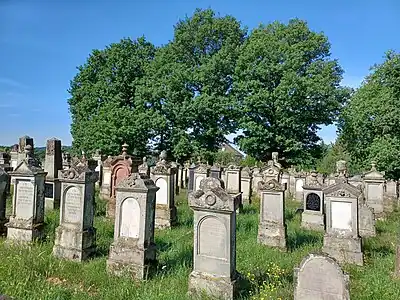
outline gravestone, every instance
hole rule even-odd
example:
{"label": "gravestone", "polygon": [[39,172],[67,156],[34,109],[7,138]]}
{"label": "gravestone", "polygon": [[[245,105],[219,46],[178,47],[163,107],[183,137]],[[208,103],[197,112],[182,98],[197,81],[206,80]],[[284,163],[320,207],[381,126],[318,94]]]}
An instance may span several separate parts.
{"label": "gravestone", "polygon": [[363,185],[362,176],[360,175],[355,175],[353,176],[348,179],[348,183],[356,187],[359,187]]}
{"label": "gravestone", "polygon": [[315,230],[325,231],[324,210],[324,195],[322,191],[323,186],[318,180],[316,171],[313,171],[308,181],[307,185],[303,186],[303,206],[304,210],[302,214],[302,218],[301,225],[304,228]]}
{"label": "gravestone", "polygon": [[221,167],[217,165],[213,165],[210,169],[210,177],[214,178],[221,179],[222,173],[222,169]]}
{"label": "gravestone", "polygon": [[138,168],[139,174],[147,176],[150,176],[150,170],[149,166],[147,162],[147,157],[143,157],[142,164],[138,166]]}
{"label": "gravestone", "polygon": [[[179,164],[176,162],[171,162],[170,164],[171,172],[173,175],[172,182],[173,180],[173,188],[175,195],[179,195],[179,187],[178,183],[179,181],[178,176]],[[164,150],[165,154],[165,159],[167,155],[165,151]]]}
{"label": "gravestone", "polygon": [[363,261],[362,242],[359,233],[358,219],[359,211],[359,201],[362,201],[362,192],[345,180],[334,185],[328,187],[323,190],[325,196],[326,210],[326,232],[324,236],[322,251],[335,258],[340,263],[350,263],[359,265],[363,265]]}
{"label": "gravestone", "polygon": [[111,196],[111,162],[113,161],[113,157],[112,156],[108,156],[106,160],[103,162],[102,175],[102,184],[100,188],[100,197],[104,200],[109,201],[109,200]]}
{"label": "gravestone", "polygon": [[365,192],[366,204],[370,207],[374,209],[374,213],[377,219],[384,216],[384,189],[385,181],[384,177],[385,173],[377,171],[375,162],[372,162],[371,166],[371,170],[363,175],[364,188]]}
{"label": "gravestone", "polygon": [[376,236],[375,220],[373,207],[372,209],[364,203],[362,203],[359,207],[359,215],[358,213],[359,221],[359,235],[362,237],[372,237]]}
{"label": "gravestone", "polygon": [[233,197],[226,192],[223,187],[223,182],[219,179],[209,177],[203,180],[199,188],[196,192],[189,194],[189,204],[194,212],[194,255],[193,270],[190,275],[189,280],[189,293],[193,295],[204,293],[214,297],[219,297],[223,299],[234,299],[238,292],[239,284],[239,275],[236,270],[236,211],[239,205],[240,197]]}
{"label": "gravestone", "polygon": [[189,175],[188,180],[188,193],[193,192],[195,187],[195,169],[198,167],[193,163],[192,163],[189,168],[188,171]]}
{"label": "gravestone", "polygon": [[188,183],[189,179],[189,165],[190,167],[189,163],[185,163],[183,168],[182,177],[182,188],[183,188],[187,189],[188,187],[189,181]]}
{"label": "gravestone", "polygon": [[115,212],[116,198],[115,189],[119,182],[128,177],[132,172],[132,161],[131,157],[127,153],[127,149],[128,145],[125,143],[122,147],[122,154],[114,158],[110,163],[111,167],[111,186],[110,184],[111,195],[108,201],[106,214],[109,218],[113,219],[115,216]]}
{"label": "gravestone", "polygon": [[0,236],[5,234],[7,230],[4,224],[8,222],[7,218],[6,217],[6,208],[7,188],[9,180],[9,176],[5,170],[1,167],[0,168]]}
{"label": "gravestone", "polygon": [[267,182],[259,182],[260,200],[260,215],[258,229],[258,243],[273,247],[276,247],[286,251],[286,241],[287,233],[286,229],[284,207],[285,207],[284,188],[279,182],[274,179],[272,179]]}
{"label": "gravestone", "polygon": [[250,203],[250,199],[252,191],[252,184],[251,186],[252,180],[252,175],[251,171],[249,167],[246,167],[241,170],[241,183],[242,199],[243,205],[251,204]]}
{"label": "gravestone", "polygon": [[114,229],[114,241],[110,247],[109,256],[107,262],[107,271],[115,275],[122,275],[127,272],[131,277],[141,280],[146,279],[151,267],[153,267],[156,261],[156,246],[154,242],[154,236],[156,193],[158,189],[152,180],[143,176],[142,178],[136,171],[118,183],[116,190],[116,213]]}
{"label": "gravestone", "polygon": [[152,179],[157,187],[159,188],[156,194],[156,201],[155,224],[156,228],[169,228],[176,224],[177,218],[177,210],[175,204],[174,182],[173,181],[175,176],[173,170],[166,160],[166,153],[162,151],[160,158],[155,167],[152,171]]}
{"label": "gravestone", "polygon": [[102,170],[103,164],[102,160],[102,156],[100,150],[96,150],[92,157],[92,160],[96,162],[97,164],[94,171],[97,177],[96,184],[95,182],[96,187],[100,187],[102,184],[102,174],[103,176]]}
{"label": "gravestone", "polygon": [[62,169],[62,160],[61,145],[61,141],[55,138],[51,138],[53,139],[47,140],[46,147],[45,161],[44,165],[44,169],[47,174],[45,184],[45,209],[58,209],[60,205],[61,191],[61,185],[58,179],[58,171]]}
{"label": "gravestone", "polygon": [[294,300],[350,300],[349,285],[349,276],[343,272],[336,260],[327,255],[311,253],[303,259],[299,267],[294,270],[294,279],[295,285]]}
{"label": "gravestone", "polygon": [[18,154],[17,165],[19,165],[21,161],[23,161],[25,158],[26,157],[25,152],[25,147],[30,144],[31,148],[32,155],[34,155],[34,143],[33,138],[30,137],[26,135],[27,136],[20,137],[19,139],[18,150]]}
{"label": "gravestone", "polygon": [[273,179],[279,182],[281,179],[281,173],[282,175],[281,169],[279,164],[278,166],[274,164],[274,161],[270,160],[266,168],[262,173],[263,181],[266,182],[271,181],[269,180]]}
{"label": "gravestone", "polygon": [[66,170],[60,170],[58,177],[60,181],[62,194],[60,210],[60,225],[56,228],[55,237],[55,241],[53,251],[54,256],[65,259],[77,261],[82,261],[87,259],[95,252],[96,246],[96,230],[93,226],[94,216],[94,208],[95,182],[98,176],[86,166],[80,166]]}
{"label": "gravestone", "polygon": [[19,151],[18,146],[19,148],[18,144],[14,144],[10,152],[10,161],[11,169],[12,167],[15,171],[16,166],[17,168],[18,163]]}
{"label": "gravestone", "polygon": [[4,225],[8,228],[7,233],[7,241],[11,242],[30,242],[43,237],[44,214],[45,202],[44,193],[46,172],[40,168],[37,160],[33,158],[32,146],[28,144],[25,148],[25,152],[26,158],[20,162],[14,171],[10,173],[11,177],[11,181],[14,186],[14,190],[12,204],[12,210],[9,221]]}
{"label": "gravestone", "polygon": [[63,152],[62,155],[62,166],[63,170],[68,170],[71,166],[72,165],[71,156],[69,152]]}
{"label": "gravestone", "polygon": [[194,170],[194,176],[193,183],[194,181],[193,191],[196,191],[200,189],[200,184],[203,179],[207,178],[209,173],[209,169],[207,165],[203,164],[199,164]]}
{"label": "gravestone", "polygon": [[295,195],[295,200],[303,200],[304,194],[303,186],[305,185],[305,177],[302,173],[301,175],[297,175],[295,178],[295,192],[294,197]]}
{"label": "gravestone", "polygon": [[285,191],[289,191],[290,177],[290,175],[289,174],[285,172],[286,173],[282,173],[281,178],[281,182],[285,189]]}
{"label": "gravestone", "polygon": [[237,194],[241,192],[241,167],[234,165],[229,165],[225,171],[225,176],[226,178],[225,183],[226,189],[229,194]]}
{"label": "gravestone", "polygon": [[263,181],[262,173],[260,169],[261,168],[255,167],[252,170],[252,188],[253,186],[255,190],[254,192],[258,195],[259,195],[258,184],[259,182]]}

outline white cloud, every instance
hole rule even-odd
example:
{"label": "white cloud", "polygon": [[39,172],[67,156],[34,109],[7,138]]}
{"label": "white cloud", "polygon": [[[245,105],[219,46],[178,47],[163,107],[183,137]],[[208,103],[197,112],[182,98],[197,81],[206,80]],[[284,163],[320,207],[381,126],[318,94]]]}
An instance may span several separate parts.
{"label": "white cloud", "polygon": [[2,77],[0,77],[0,85],[4,85],[13,87],[18,88],[25,88],[27,87],[23,84],[17,81],[10,78]]}

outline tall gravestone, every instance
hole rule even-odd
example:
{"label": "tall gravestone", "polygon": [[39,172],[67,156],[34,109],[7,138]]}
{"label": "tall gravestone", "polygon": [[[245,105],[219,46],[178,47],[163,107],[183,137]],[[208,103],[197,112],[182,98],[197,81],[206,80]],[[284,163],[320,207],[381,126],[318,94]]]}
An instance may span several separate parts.
{"label": "tall gravestone", "polygon": [[302,218],[301,225],[304,228],[325,231],[324,208],[324,195],[322,191],[324,187],[318,180],[316,171],[314,171],[312,171],[307,185],[303,186],[303,204],[304,210],[302,214]]}
{"label": "tall gravestone", "polygon": [[195,169],[198,167],[193,163],[192,163],[189,168],[188,171],[189,176],[188,177],[188,193],[193,192],[195,187]]}
{"label": "tall gravestone", "polygon": [[156,228],[168,228],[176,224],[177,218],[177,210],[175,204],[174,181],[174,173],[171,167],[166,160],[166,153],[162,151],[160,158],[155,167],[152,171],[152,179],[157,187],[159,188],[156,194],[156,203],[155,224]]}
{"label": "tall gravestone", "polygon": [[14,171],[18,164],[19,152],[19,148],[18,150],[19,145],[18,144],[14,144],[10,152],[10,164]]}
{"label": "tall gravestone", "polygon": [[26,158],[20,162],[14,171],[10,173],[12,183],[14,187],[12,210],[9,222],[4,225],[7,227],[7,241],[30,242],[43,237],[44,214],[45,202],[44,193],[46,172],[40,168],[37,160],[33,158],[32,146],[28,144],[25,148],[25,152]]}
{"label": "tall gravestone", "polygon": [[112,156],[108,156],[106,160],[103,162],[102,175],[102,184],[100,188],[100,197],[104,200],[109,200],[111,196],[111,162],[113,161],[113,157]]}
{"label": "tall gravestone", "polygon": [[45,158],[44,169],[47,174],[45,184],[45,209],[55,209],[59,208],[61,195],[61,185],[58,178],[58,171],[63,169],[62,162],[61,141],[55,138],[49,139],[46,144],[46,151]]}
{"label": "tall gravestone", "polygon": [[149,271],[156,261],[156,246],[154,242],[155,213],[156,193],[158,189],[150,178],[142,177],[136,172],[130,175],[119,182],[116,188],[116,212],[114,232],[114,241],[110,247],[109,256],[107,263],[107,270],[114,275],[121,275],[128,272],[133,278],[141,280],[146,278]]}
{"label": "tall gravestone", "polygon": [[358,218],[360,219],[358,220],[359,226],[359,235],[362,237],[372,237],[376,236],[375,218],[374,214],[374,210],[365,203],[360,203],[359,208]]}
{"label": "tall gravestone", "polygon": [[9,176],[5,170],[1,167],[0,168],[0,236],[5,234],[7,230],[5,226],[3,225],[8,221],[6,217],[6,209],[7,187],[9,180]]}
{"label": "tall gravestone", "polygon": [[242,201],[244,205],[250,204],[250,199],[252,191],[252,175],[251,171],[249,167],[246,167],[241,170],[241,185],[242,197]]}
{"label": "tall gravestone", "polygon": [[143,157],[142,162],[142,163],[138,168],[139,174],[147,176],[150,176],[150,169],[147,161],[147,157]]}
{"label": "tall gravestone", "polygon": [[226,180],[225,181],[225,185],[226,189],[229,194],[237,194],[241,192],[241,167],[239,166],[234,165],[230,165],[226,168],[225,172],[225,176]]}
{"label": "tall gravestone", "polygon": [[95,171],[97,178],[95,186],[100,187],[102,184],[102,178],[103,173],[102,170],[103,166],[102,157],[100,150],[96,150],[92,157],[92,160],[96,162],[97,164],[94,171]]}
{"label": "tall gravestone", "polygon": [[267,182],[273,179],[279,182],[281,179],[281,169],[279,164],[278,166],[274,164],[274,161],[270,160],[267,165],[267,166],[262,172],[263,181],[266,182]]}
{"label": "tall gravestone", "polygon": [[363,175],[364,188],[365,192],[366,204],[374,209],[374,213],[377,218],[384,216],[384,191],[385,179],[384,177],[385,173],[377,171],[375,162],[372,162],[371,170]]}
{"label": "tall gravestone", "polygon": [[279,248],[283,250],[287,250],[286,243],[287,232],[286,229],[284,208],[285,206],[284,187],[279,182],[274,179],[272,179],[267,182],[259,182],[260,200],[260,215],[258,229],[258,242],[265,245]]}
{"label": "tall gravestone", "polygon": [[60,210],[60,224],[55,233],[55,243],[53,249],[53,254],[57,257],[70,260],[81,261],[85,260],[91,256],[94,252],[96,247],[96,230],[93,226],[94,216],[94,205],[95,183],[97,179],[97,175],[86,166],[80,166],[66,170],[60,170],[58,176],[60,181],[62,194]]}
{"label": "tall gravestone", "polygon": [[31,151],[33,156],[34,154],[34,143],[33,138],[30,137],[26,135],[27,136],[24,136],[19,138],[18,151],[18,156],[17,165],[22,161],[25,159],[25,147],[29,145],[31,146]]}
{"label": "tall gravestone", "polygon": [[128,145],[125,143],[122,149],[122,154],[114,158],[110,163],[111,167],[111,186],[110,184],[111,195],[108,201],[107,210],[107,217],[114,219],[115,215],[115,204],[116,198],[115,189],[119,182],[128,177],[132,172],[132,161],[131,157],[127,153],[127,149]]}
{"label": "tall gravestone", "polygon": [[[173,174],[172,183],[173,181],[173,188],[175,195],[179,195],[179,186],[178,182],[179,182],[178,176],[179,164],[176,162],[172,162],[169,164],[171,169],[171,173]],[[164,150],[165,154],[165,160],[167,156],[165,151]],[[163,155],[162,152],[161,155]]]}
{"label": "tall gravestone", "polygon": [[209,169],[207,165],[204,164],[200,164],[194,169],[193,184],[194,182],[193,191],[196,191],[200,189],[200,184],[203,179],[207,178],[209,173]]}
{"label": "tall gravestone", "polygon": [[349,276],[343,272],[336,260],[327,255],[311,253],[304,258],[299,267],[295,269],[294,274],[295,287],[294,294],[294,300],[350,300],[349,285]]}
{"label": "tall gravestone", "polygon": [[342,177],[343,181],[328,187],[323,190],[325,196],[326,210],[326,232],[324,236],[323,247],[322,251],[333,257],[341,263],[351,263],[359,265],[363,265],[363,261],[362,242],[359,233],[358,215],[359,213],[359,201],[361,201],[362,194],[360,190],[347,183],[346,179]]}
{"label": "tall gravestone", "polygon": [[189,280],[189,292],[192,294],[199,294],[203,293],[224,299],[234,299],[237,294],[239,286],[239,275],[236,270],[236,211],[240,201],[240,197],[233,197],[226,192],[220,179],[212,178],[206,178],[201,183],[199,190],[193,193],[189,194],[189,203],[194,212],[194,257],[193,270],[190,275]]}
{"label": "tall gravestone", "polygon": [[259,182],[263,181],[262,172],[260,168],[256,167],[255,166],[252,170],[252,185],[254,188],[254,193],[259,194],[258,185]]}

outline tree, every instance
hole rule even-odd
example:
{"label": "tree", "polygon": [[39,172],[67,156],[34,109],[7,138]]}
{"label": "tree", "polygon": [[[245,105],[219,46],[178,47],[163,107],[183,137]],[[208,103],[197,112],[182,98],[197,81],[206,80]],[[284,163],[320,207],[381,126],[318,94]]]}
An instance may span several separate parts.
{"label": "tree", "polygon": [[377,167],[386,171],[388,177],[396,179],[400,178],[400,92],[400,55],[390,51],[386,53],[384,62],[376,65],[371,68],[371,73],[366,77],[361,86],[355,93],[341,115],[339,126],[340,134],[339,138],[344,144],[347,150],[360,168],[368,169],[372,160],[377,161]]}
{"label": "tree", "polygon": [[124,39],[107,47],[103,50],[94,50],[83,66],[78,67],[78,73],[71,82],[69,92],[72,96],[68,101],[72,119],[71,132],[73,139],[73,147],[76,152],[84,151],[92,154],[97,148],[104,153],[116,155],[120,153],[122,143],[126,142],[141,153],[145,152],[149,140],[153,136],[159,117],[152,104],[144,101],[137,95],[136,91],[141,84],[145,75],[145,68],[153,59],[156,48],[142,37],[134,41],[130,39]]}
{"label": "tree", "polygon": [[316,33],[310,30],[304,21],[296,19],[290,21],[287,25],[277,22],[267,25],[262,25],[253,31],[242,47],[235,70],[233,91],[238,101],[238,109],[241,116],[239,122],[240,135],[235,140],[243,151],[256,158],[264,161],[271,157],[271,153],[276,151],[285,158],[288,163],[294,164],[305,163],[310,164],[313,156],[321,156],[321,152],[319,144],[320,139],[317,134],[320,125],[332,124],[337,118],[340,108],[349,96],[349,89],[340,86],[343,71],[336,60],[330,60],[330,45],[326,36],[321,33]]}
{"label": "tree", "polygon": [[236,61],[239,53],[239,46],[243,43],[246,33],[237,20],[230,16],[217,17],[211,9],[203,10],[198,9],[192,16],[178,22],[175,27],[173,40],[158,51],[153,62],[148,67],[149,77],[146,77],[146,83],[141,90],[141,97],[153,103],[162,117],[156,141],[160,149],[168,149],[173,156],[181,160],[188,158],[193,153],[203,153],[208,157],[210,152],[215,152],[221,142],[225,141],[224,135],[236,131],[234,101],[230,94]]}

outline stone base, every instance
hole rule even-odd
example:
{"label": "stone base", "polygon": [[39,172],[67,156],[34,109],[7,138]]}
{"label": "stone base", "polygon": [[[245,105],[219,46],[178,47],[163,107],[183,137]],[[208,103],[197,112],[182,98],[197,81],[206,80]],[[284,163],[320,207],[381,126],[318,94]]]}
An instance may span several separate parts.
{"label": "stone base", "polygon": [[91,228],[82,232],[76,228],[70,228],[63,226],[59,226],[56,230],[55,243],[53,249],[53,255],[60,258],[75,261],[83,261],[89,258],[95,252],[96,248],[96,228]]}
{"label": "stone base", "polygon": [[362,242],[361,238],[341,237],[333,236],[325,233],[324,237],[322,251],[326,253],[336,259],[340,263],[347,263],[354,264],[362,266],[363,264]]}
{"label": "stone base", "polygon": [[128,274],[135,279],[142,280],[146,279],[156,265],[156,248],[155,244],[150,244],[147,248],[143,248],[137,245],[137,239],[127,238],[120,238],[116,241],[114,241],[110,247],[109,256],[107,263],[107,271],[112,274],[117,276],[121,276]]}
{"label": "stone base", "polygon": [[311,213],[306,211],[305,210],[302,214],[302,216],[301,227],[307,229],[319,231],[323,231],[325,230],[324,219],[324,215],[322,214]]}
{"label": "stone base", "polygon": [[269,246],[274,247],[281,248],[279,249],[287,251],[286,240],[286,235],[287,237],[286,229],[286,225],[279,225],[275,223],[260,223],[258,229],[258,243]]}
{"label": "stone base", "polygon": [[168,228],[169,228],[176,225],[177,221],[177,210],[175,206],[174,206],[170,208],[166,205],[162,205],[158,204],[156,205],[155,218],[155,228],[161,229]]}
{"label": "stone base", "polygon": [[189,284],[188,293],[193,296],[196,295],[201,297],[203,293],[216,298],[221,299],[231,300],[236,299],[239,293],[240,289],[240,277],[237,273],[233,279],[229,277],[219,277],[215,275],[209,274],[193,271],[189,277]]}
{"label": "stone base", "polygon": [[14,242],[19,243],[27,243],[43,239],[44,237],[44,233],[43,229],[44,225],[43,223],[33,224],[29,224],[27,225],[26,221],[22,220],[20,221],[14,219],[4,225],[7,227],[7,242],[14,243]]}
{"label": "stone base", "polygon": [[111,219],[115,219],[115,216],[116,202],[115,198],[109,198],[109,199],[107,203],[106,213],[106,217]]}
{"label": "stone base", "polygon": [[102,185],[100,189],[99,197],[103,200],[108,201],[109,201],[110,197],[110,191],[109,186],[105,187],[107,186]]}
{"label": "stone base", "polygon": [[9,221],[6,219],[0,219],[0,236],[6,236],[7,232],[7,227],[4,225]]}

